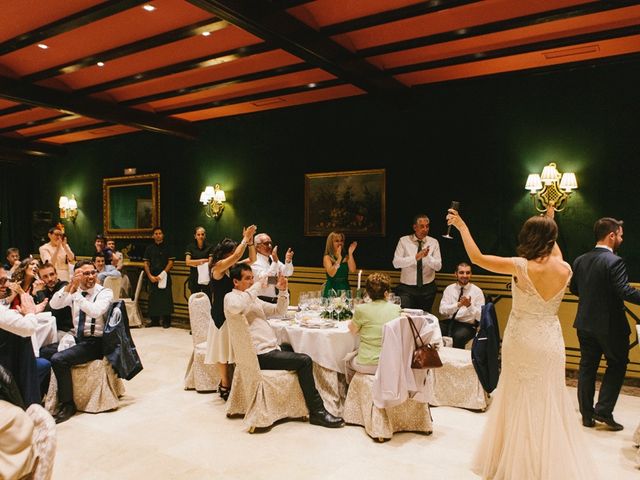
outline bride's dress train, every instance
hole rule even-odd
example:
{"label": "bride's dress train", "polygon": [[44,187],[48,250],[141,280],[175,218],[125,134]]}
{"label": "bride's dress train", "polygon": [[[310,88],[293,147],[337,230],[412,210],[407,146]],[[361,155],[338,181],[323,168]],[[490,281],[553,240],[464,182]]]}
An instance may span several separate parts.
{"label": "bride's dress train", "polygon": [[565,346],[557,313],[564,293],[564,288],[547,301],[540,296],[528,276],[526,258],[513,258],[516,269],[512,284],[513,305],[502,344],[502,372],[490,409],[488,421],[474,456],[472,470],[484,478],[512,480],[542,480],[550,479],[565,480],[598,478],[587,446],[579,419],[565,384]]}

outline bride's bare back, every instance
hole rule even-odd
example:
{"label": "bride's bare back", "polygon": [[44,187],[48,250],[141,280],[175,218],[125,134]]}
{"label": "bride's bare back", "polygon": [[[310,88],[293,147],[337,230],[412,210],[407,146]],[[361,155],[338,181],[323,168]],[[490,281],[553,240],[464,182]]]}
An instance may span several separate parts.
{"label": "bride's bare back", "polygon": [[545,302],[554,297],[560,291],[566,288],[570,275],[570,270],[567,264],[563,261],[560,255],[553,255],[540,259],[528,260],[528,275],[533,285],[540,296]]}

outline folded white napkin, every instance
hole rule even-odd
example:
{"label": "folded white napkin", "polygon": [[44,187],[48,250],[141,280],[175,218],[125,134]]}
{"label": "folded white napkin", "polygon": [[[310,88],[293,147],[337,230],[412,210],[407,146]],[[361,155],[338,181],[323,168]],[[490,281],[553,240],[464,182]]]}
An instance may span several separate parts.
{"label": "folded white napkin", "polygon": [[165,289],[167,284],[167,272],[163,270],[158,276],[160,279],[158,282],[158,288],[161,289]]}
{"label": "folded white napkin", "polygon": [[198,284],[202,285],[206,285],[210,283],[210,278],[209,263],[204,263],[202,264],[197,266],[198,278]]}

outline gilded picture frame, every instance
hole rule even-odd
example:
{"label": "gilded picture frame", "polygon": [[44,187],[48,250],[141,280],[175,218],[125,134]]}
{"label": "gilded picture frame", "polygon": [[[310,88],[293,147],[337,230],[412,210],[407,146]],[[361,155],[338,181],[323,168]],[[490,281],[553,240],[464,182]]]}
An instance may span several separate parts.
{"label": "gilded picture frame", "polygon": [[347,235],[356,236],[384,236],[386,232],[386,169],[381,169],[305,174],[305,199],[304,232],[305,236],[325,236],[332,231],[339,231]]}
{"label": "gilded picture frame", "polygon": [[107,178],[103,178],[103,232],[107,237],[116,238],[151,238],[154,226],[160,226],[160,175],[156,173],[149,174]]}

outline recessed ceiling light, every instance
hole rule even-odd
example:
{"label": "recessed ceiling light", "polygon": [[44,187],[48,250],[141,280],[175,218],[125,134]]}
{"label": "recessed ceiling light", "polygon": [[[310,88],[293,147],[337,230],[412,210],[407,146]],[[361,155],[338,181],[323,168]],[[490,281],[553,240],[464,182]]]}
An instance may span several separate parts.
{"label": "recessed ceiling light", "polygon": [[315,83],[309,83],[308,86],[310,88],[314,88],[318,85]]}
{"label": "recessed ceiling light", "polygon": [[41,43],[40,43],[36,45],[38,46],[38,47],[44,50],[49,48],[48,45]]}
{"label": "recessed ceiling light", "polygon": [[105,65],[104,62],[99,61],[96,65],[99,67],[103,67]]}
{"label": "recessed ceiling light", "polygon": [[202,31],[202,35],[206,37],[211,35],[211,32],[207,31],[203,32]]}
{"label": "recessed ceiling light", "polygon": [[149,12],[153,11],[157,8],[156,7],[150,4],[145,4],[142,8]]}

